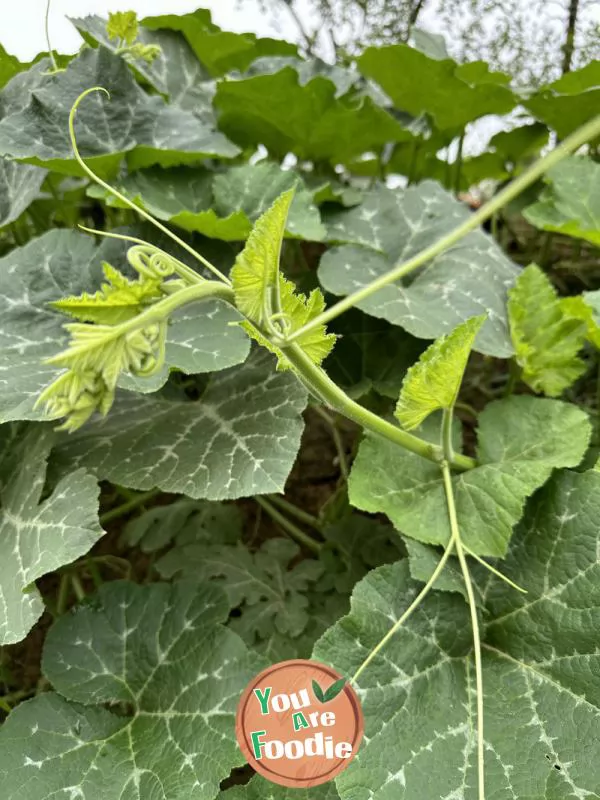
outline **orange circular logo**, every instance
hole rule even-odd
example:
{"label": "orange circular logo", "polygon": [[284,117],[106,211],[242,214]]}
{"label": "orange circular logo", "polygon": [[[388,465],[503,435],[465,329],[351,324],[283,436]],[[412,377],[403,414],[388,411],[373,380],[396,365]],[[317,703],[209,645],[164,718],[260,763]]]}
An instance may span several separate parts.
{"label": "orange circular logo", "polygon": [[363,734],[364,722],[359,700],[355,692],[335,670],[315,661],[299,659],[281,662],[264,670],[252,680],[242,695],[238,708],[236,722],[236,734],[240,748],[255,771],[272,782],[294,788],[311,787],[330,781],[346,768],[358,750]]}

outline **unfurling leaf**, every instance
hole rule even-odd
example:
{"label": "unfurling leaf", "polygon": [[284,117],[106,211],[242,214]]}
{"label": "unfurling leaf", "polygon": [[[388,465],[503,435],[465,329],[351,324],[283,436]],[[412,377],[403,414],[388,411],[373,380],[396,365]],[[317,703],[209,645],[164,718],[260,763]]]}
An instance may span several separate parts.
{"label": "unfurling leaf", "polygon": [[449,334],[437,340],[422,354],[417,363],[409,369],[403,383],[395,414],[402,425],[409,430],[418,426],[433,412],[439,409],[448,409],[453,407],[457,398],[466,364],[476,336],[486,318],[484,314],[467,320]]}
{"label": "unfurling leaf", "polygon": [[237,308],[254,323],[260,326],[265,325],[276,309],[273,305],[273,294],[279,278],[279,264],[284,231],[289,210],[294,194],[294,189],[290,189],[279,196],[272,205],[256,222],[243,250],[237,258],[231,273]]}
{"label": "unfurling leaf", "polygon": [[[274,332],[291,334],[319,315],[323,311],[325,304],[322,293],[316,288],[308,298],[301,294],[296,294],[294,284],[281,276],[279,269],[280,254],[289,209],[294,196],[294,190],[290,189],[279,196],[272,205],[257,221],[243,250],[237,258],[231,273],[237,308],[249,319],[241,324],[247,332],[262,345],[278,356],[278,367],[284,369],[289,368],[289,363],[278,348],[267,339],[267,335]],[[327,334],[323,324],[296,339],[298,344],[315,364],[320,364],[331,351],[335,342],[335,334]]]}
{"label": "unfurling leaf", "polygon": [[165,295],[161,289],[162,279],[142,276],[136,281],[129,280],[108,263],[103,263],[103,272],[107,282],[102,285],[101,289],[93,294],[85,292],[78,296],[69,297],[50,303],[53,307],[83,322],[93,322],[108,325],[115,325],[135,317],[147,306]]}
{"label": "unfurling leaf", "polygon": [[508,309],[511,334],[517,362],[521,368],[523,381],[535,391],[554,397],[558,396],[576,380],[585,370],[585,364],[578,354],[588,335],[589,321],[581,304],[575,304],[572,298],[559,298],[549,279],[539,267],[533,264],[522,271],[513,288],[509,290]]}
{"label": "unfurling leaf", "polygon": [[[309,296],[294,292],[294,284],[280,276],[280,293],[282,310],[290,324],[290,332],[296,331],[320,314],[325,309],[325,303],[323,295],[319,289],[313,290]],[[296,340],[298,344],[315,364],[320,364],[330,353],[335,343],[336,335],[326,333],[326,325],[320,325],[315,328],[303,334]],[[241,324],[249,335],[274,354],[278,356],[278,369],[286,369],[291,368],[289,362],[277,347],[273,346],[251,323],[245,321]]]}
{"label": "unfurling leaf", "polygon": [[160,55],[162,51],[160,45],[137,43],[130,46],[126,51],[134,58],[140,59],[150,64]]}
{"label": "unfurling leaf", "polygon": [[128,45],[132,45],[135,41],[138,35],[139,28],[136,13],[133,11],[117,11],[109,14],[108,20],[106,28],[109,38],[114,39],[120,39]]}

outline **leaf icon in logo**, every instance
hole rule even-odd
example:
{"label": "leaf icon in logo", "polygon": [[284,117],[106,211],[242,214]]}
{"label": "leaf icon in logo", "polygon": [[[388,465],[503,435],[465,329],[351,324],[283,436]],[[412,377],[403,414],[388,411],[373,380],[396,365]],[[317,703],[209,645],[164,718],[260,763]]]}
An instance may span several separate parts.
{"label": "leaf icon in logo", "polygon": [[312,687],[314,695],[315,695],[316,699],[323,703],[325,702],[324,693],[317,681],[313,679],[312,683]]}
{"label": "leaf icon in logo", "polygon": [[343,689],[346,683],[346,678],[340,678],[332,684],[324,691],[315,679],[312,683],[313,692],[316,698],[322,703],[326,703],[334,699],[338,696]]}

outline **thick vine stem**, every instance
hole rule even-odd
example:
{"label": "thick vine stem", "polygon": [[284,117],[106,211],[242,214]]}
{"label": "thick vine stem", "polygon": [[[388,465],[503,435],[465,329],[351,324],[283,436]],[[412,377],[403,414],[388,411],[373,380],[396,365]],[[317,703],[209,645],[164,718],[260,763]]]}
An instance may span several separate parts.
{"label": "thick vine stem", "polygon": [[568,137],[556,148],[543,158],[539,160],[447,235],[418,253],[407,261],[398,265],[369,284],[344,298],[292,333],[287,339],[288,344],[321,325],[325,324],[386,286],[409,274],[456,244],[469,233],[475,230],[524,191],[549,170],[584,144],[600,135],[600,116],[597,116]]}
{"label": "thick vine stem", "polygon": [[[362,427],[383,437],[426,459],[437,463],[441,462],[441,449],[437,446],[403,430],[366,409],[351,399],[333,382],[321,368],[313,363],[298,344],[293,344],[280,347],[282,351],[309,387],[314,387],[316,395],[325,401],[327,405],[355,422]],[[454,454],[449,464],[456,470],[465,471],[475,467],[476,463],[474,459],[460,454]]]}
{"label": "thick vine stem", "polygon": [[[135,330],[144,328],[151,324],[167,320],[174,311],[183,306],[197,301],[214,298],[233,302],[233,292],[228,286],[216,281],[205,281],[183,288],[155,303],[147,309],[126,322],[113,326],[111,331],[106,336],[106,340],[113,340]],[[96,346],[95,342],[90,346]],[[48,363],[52,362],[49,358]]]}

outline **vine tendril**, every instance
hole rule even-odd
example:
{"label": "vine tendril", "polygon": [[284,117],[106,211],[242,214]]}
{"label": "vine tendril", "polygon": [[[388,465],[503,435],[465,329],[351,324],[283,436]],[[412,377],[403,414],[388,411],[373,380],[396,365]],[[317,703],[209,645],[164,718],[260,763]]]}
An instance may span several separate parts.
{"label": "vine tendril", "polygon": [[77,97],[71,109],[69,116],[69,134],[75,159],[79,165],[92,180],[157,228],[184,249],[223,282],[227,285],[231,286],[230,280],[192,247],[147,212],[101,178],[86,164],[79,151],[74,128],[75,119],[78,108],[82,101],[90,94],[94,92],[103,92],[110,100],[110,93],[103,87],[93,87],[86,90]]}

